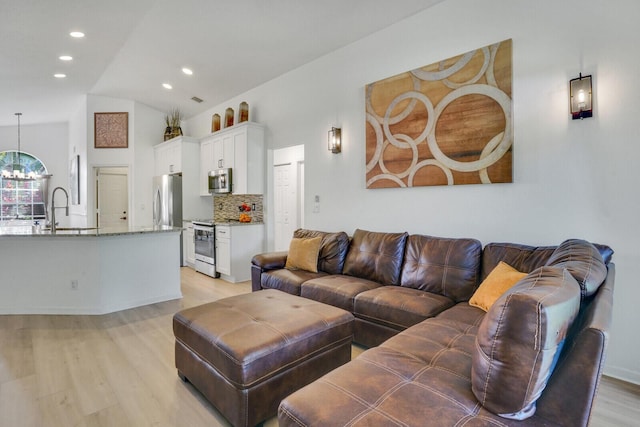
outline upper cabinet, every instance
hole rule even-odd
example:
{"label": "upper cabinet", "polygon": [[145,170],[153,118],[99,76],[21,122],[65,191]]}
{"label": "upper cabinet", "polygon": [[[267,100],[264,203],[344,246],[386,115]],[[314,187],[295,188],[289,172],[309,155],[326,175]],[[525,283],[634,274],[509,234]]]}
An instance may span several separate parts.
{"label": "upper cabinet", "polygon": [[155,164],[155,175],[176,174],[182,174],[182,213],[183,219],[187,219],[206,218],[211,216],[211,202],[199,197],[200,145],[199,139],[186,136],[180,136],[154,146]]}
{"label": "upper cabinet", "polygon": [[155,174],[160,175],[182,173],[187,167],[191,168],[196,167],[198,163],[194,164],[193,147],[198,143],[198,139],[192,137],[180,136],[154,146],[155,158]]}
{"label": "upper cabinet", "polygon": [[218,131],[202,138],[200,148],[200,195],[209,195],[208,188],[208,172],[217,169],[232,168],[232,193],[237,194],[262,194],[264,190],[265,157],[264,136],[264,127],[260,124],[249,122],[244,122],[234,126]]}

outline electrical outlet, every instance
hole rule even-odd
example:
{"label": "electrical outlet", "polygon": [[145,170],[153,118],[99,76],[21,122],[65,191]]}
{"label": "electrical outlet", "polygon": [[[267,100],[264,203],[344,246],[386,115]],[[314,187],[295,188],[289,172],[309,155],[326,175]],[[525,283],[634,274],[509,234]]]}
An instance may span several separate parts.
{"label": "electrical outlet", "polygon": [[78,288],[78,281],[77,279],[73,279],[72,281],[71,279],[71,289],[73,290],[77,290]]}
{"label": "electrical outlet", "polygon": [[256,209],[256,204],[254,203],[252,203],[251,207],[252,211],[255,211]]}

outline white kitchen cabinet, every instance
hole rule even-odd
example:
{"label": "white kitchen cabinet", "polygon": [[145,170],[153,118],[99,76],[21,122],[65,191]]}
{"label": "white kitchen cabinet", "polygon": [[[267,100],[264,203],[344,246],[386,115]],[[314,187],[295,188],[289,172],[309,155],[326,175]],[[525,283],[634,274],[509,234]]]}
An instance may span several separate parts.
{"label": "white kitchen cabinet", "polygon": [[215,140],[211,139],[202,140],[200,144],[200,169],[199,190],[201,196],[207,196],[210,194],[208,188],[208,173],[216,168],[214,158],[214,148]]}
{"label": "white kitchen cabinet", "polygon": [[239,224],[237,225],[216,225],[215,229],[216,235],[216,271],[220,273],[222,279],[234,283],[250,280],[251,276],[251,260],[254,255],[264,252],[264,224]]}
{"label": "white kitchen cabinet", "polygon": [[208,173],[213,170],[225,168],[234,168],[234,139],[232,134],[224,131],[219,131],[201,139],[200,146],[200,193],[202,196],[209,195],[208,184]]}
{"label": "white kitchen cabinet", "polygon": [[220,273],[222,278],[231,276],[231,254],[230,250],[231,246],[231,226],[216,226],[215,231],[215,250],[216,272]]}
{"label": "white kitchen cabinet", "polygon": [[182,219],[210,218],[212,211],[211,200],[200,197],[200,158],[201,148],[199,139],[185,136],[180,136],[154,146],[155,166],[154,175],[177,174],[182,174]]}
{"label": "white kitchen cabinet", "polygon": [[201,138],[200,189],[201,195],[208,194],[208,175],[209,171],[222,168],[232,168],[233,194],[260,194],[264,193],[265,167],[264,127],[256,123],[244,122],[229,128],[224,129]]}
{"label": "white kitchen cabinet", "polygon": [[183,141],[184,137],[178,137],[180,138],[175,138],[164,143],[154,146],[155,158],[155,169],[156,175],[161,175],[179,173],[183,171],[183,162],[182,155]]}
{"label": "white kitchen cabinet", "polygon": [[234,151],[235,153],[234,144],[234,133],[224,132],[214,141],[214,154],[215,168],[219,169],[224,168],[234,168]]}
{"label": "white kitchen cabinet", "polygon": [[193,223],[190,221],[183,221],[183,257],[185,265],[194,268],[195,264],[195,251],[194,232]]}

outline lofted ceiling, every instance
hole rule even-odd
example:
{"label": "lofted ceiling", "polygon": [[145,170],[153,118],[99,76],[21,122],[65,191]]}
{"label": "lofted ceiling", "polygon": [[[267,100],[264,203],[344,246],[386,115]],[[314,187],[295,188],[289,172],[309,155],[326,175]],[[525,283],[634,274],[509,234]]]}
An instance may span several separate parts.
{"label": "lofted ceiling", "polygon": [[[15,112],[22,112],[21,124],[68,121],[81,105],[86,93],[134,100],[165,112],[177,106],[189,118],[235,96],[339,48],[445,0],[260,0],[224,1],[220,0],[0,0],[0,126],[16,125]],[[68,35],[73,30],[83,31],[87,37],[75,40]],[[184,66],[193,69],[193,75],[189,76],[180,71]],[[60,61],[60,55],[72,55],[73,61]],[[173,90],[164,89],[161,83],[171,83]],[[54,78],[55,73],[67,74],[65,79]],[[190,99],[194,96],[203,99],[201,104]]]}

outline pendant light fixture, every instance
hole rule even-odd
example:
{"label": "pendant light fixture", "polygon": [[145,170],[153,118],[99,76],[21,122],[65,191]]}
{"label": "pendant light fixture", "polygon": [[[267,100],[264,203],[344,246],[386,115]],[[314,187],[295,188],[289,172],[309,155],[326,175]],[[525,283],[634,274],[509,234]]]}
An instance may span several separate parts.
{"label": "pendant light fixture", "polygon": [[[13,174],[14,176],[18,175],[18,177],[24,178],[24,170],[21,164],[21,151],[20,124],[20,120],[22,113],[14,113],[17,117],[18,125],[17,130],[18,134],[18,143],[17,160],[17,164],[14,159],[13,170]],[[16,168],[17,165],[17,169]]]}
{"label": "pendant light fixture", "polygon": [[12,160],[11,170],[3,169],[0,176],[4,179],[19,180],[35,180],[48,177],[51,175],[38,175],[36,172],[32,171],[25,173],[25,169],[22,163],[21,138],[21,133],[20,120],[22,113],[16,113],[18,124],[17,133],[18,149],[14,154]]}

